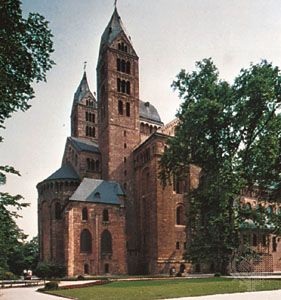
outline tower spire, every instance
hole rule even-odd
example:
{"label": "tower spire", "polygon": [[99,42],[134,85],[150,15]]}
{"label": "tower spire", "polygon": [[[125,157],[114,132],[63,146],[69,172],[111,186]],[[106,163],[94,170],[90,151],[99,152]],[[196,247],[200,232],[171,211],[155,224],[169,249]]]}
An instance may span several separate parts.
{"label": "tower spire", "polygon": [[117,7],[117,0],[114,0],[114,6],[116,10]]}

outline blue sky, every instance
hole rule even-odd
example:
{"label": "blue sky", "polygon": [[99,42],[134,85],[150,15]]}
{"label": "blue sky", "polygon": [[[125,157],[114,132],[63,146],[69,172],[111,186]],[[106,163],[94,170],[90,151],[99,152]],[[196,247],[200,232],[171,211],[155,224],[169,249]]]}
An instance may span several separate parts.
{"label": "blue sky", "polygon": [[[248,67],[251,62],[257,63],[264,58],[281,67],[281,2],[277,0],[163,0],[154,1],[118,0],[118,10],[124,24],[132,39],[134,47],[139,57],[140,73],[140,98],[145,101],[149,101],[157,107],[161,117],[165,123],[173,119],[180,102],[177,96],[170,86],[177,73],[182,69],[193,70],[195,61],[211,56],[220,71],[221,78],[232,81],[242,67]],[[6,130],[0,133],[6,138],[0,149],[1,164],[9,164],[15,166],[23,175],[19,178],[9,176],[7,185],[0,190],[6,190],[13,194],[20,193],[32,205],[20,213],[24,216],[17,222],[31,237],[37,234],[37,197],[36,184],[46,178],[60,166],[66,138],[70,133],[70,114],[73,96],[82,76],[83,62],[87,61],[87,73],[90,87],[94,92],[97,84],[95,71],[101,34],[109,21],[114,7],[112,0],[23,0],[23,12],[38,12],[45,16],[54,35],[55,51],[53,58],[56,64],[47,75],[47,83],[34,84],[36,96],[31,102],[32,107],[25,113],[17,112],[6,123]]]}

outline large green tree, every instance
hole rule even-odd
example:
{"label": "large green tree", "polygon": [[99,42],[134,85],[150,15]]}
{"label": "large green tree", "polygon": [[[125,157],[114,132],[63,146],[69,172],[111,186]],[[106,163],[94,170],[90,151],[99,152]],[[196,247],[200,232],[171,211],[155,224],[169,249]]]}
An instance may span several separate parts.
{"label": "large green tree", "polygon": [[[30,13],[27,18],[23,18],[21,7],[21,1],[17,0],[1,0],[0,3],[0,129],[4,129],[4,123],[7,118],[11,117],[12,113],[19,110],[25,111],[30,107],[29,100],[34,97],[33,82],[46,81],[46,72],[51,68],[54,63],[50,57],[53,50],[52,35],[47,22],[44,17],[36,13]],[[23,203],[20,195],[13,196],[6,192],[0,192],[0,218],[1,222],[0,231],[0,268],[7,269],[7,258],[12,246],[17,241],[23,237],[14,220],[18,215],[17,211],[28,205],[27,203]],[[0,166],[0,185],[6,184],[6,173],[21,174],[12,167],[8,166]],[[3,139],[0,135],[0,143]]]}
{"label": "large green tree", "polygon": [[[219,72],[210,58],[196,63],[196,70],[189,73],[182,69],[172,85],[183,101],[177,115],[179,119],[175,137],[168,140],[168,146],[162,158],[160,175],[164,184],[174,175],[184,180],[187,174],[188,166],[193,164],[201,168],[199,186],[187,194],[187,225],[189,241],[187,252],[187,257],[194,263],[200,263],[214,264],[215,269],[225,273],[232,258],[237,254],[239,246],[239,232],[241,225],[251,218],[256,227],[265,225],[267,217],[259,218],[239,205],[240,196],[242,191],[265,191],[270,194],[270,199],[275,199],[281,185],[281,117],[280,113],[281,95],[281,75],[279,69],[266,61],[251,66],[247,69],[242,69],[232,84],[219,79]],[[279,229],[280,217],[276,216],[275,228]]]}

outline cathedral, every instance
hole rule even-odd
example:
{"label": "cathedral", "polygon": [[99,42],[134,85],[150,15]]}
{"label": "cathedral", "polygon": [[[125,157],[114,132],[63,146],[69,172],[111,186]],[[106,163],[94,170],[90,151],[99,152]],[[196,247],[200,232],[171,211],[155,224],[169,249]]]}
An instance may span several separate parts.
{"label": "cathedral", "polygon": [[[173,135],[177,123],[176,119],[164,125],[155,107],[150,102],[139,99],[139,66],[138,57],[119,15],[116,8],[101,38],[97,68],[97,93],[92,93],[89,87],[85,70],[74,96],[71,114],[71,135],[67,138],[61,167],[47,178],[38,184],[38,214],[40,261],[66,266],[67,276],[113,274],[167,274],[172,267],[189,272],[199,270],[200,266],[193,266],[183,258],[187,245],[185,211],[186,199],[182,194],[198,185],[199,169],[191,165],[185,184],[176,180],[170,185],[163,187],[158,177],[160,158],[164,151],[167,138]],[[270,237],[262,249],[266,258],[256,264],[263,271],[272,271],[281,270],[279,238]],[[253,205],[254,199],[245,196],[243,202]]]}

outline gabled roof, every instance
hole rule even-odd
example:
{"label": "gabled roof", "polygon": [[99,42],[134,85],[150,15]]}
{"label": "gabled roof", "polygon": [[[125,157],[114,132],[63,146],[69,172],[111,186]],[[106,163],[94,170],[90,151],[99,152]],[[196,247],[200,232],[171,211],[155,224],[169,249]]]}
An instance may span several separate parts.
{"label": "gabled roof", "polygon": [[86,71],[84,71],[82,78],[78,87],[74,95],[74,103],[72,104],[79,103],[86,95],[94,101],[95,108],[96,106],[96,100],[95,98],[91,92],[88,83],[87,78]]}
{"label": "gabled roof", "polygon": [[81,201],[97,203],[114,204],[118,205],[122,204],[118,196],[124,196],[125,194],[121,187],[117,182],[94,179],[88,178],[84,178],[79,186],[69,200],[74,201]]}
{"label": "gabled roof", "polygon": [[105,44],[110,45],[119,34],[120,36],[120,33],[124,33],[124,34],[128,40],[129,41],[131,42],[131,38],[130,37],[127,33],[125,28],[122,22],[120,15],[119,15],[116,6],[115,9],[109,22],[102,35],[101,39],[100,50]]}
{"label": "gabled roof", "polygon": [[98,144],[92,141],[85,138],[69,137],[68,138],[68,139],[78,152],[85,151],[87,152],[100,153]]}
{"label": "gabled roof", "polygon": [[63,165],[56,171],[46,179],[44,180],[49,180],[66,179],[75,179],[79,180],[80,179],[78,175],[74,169],[73,169],[71,165],[67,164],[65,165]]}
{"label": "gabled roof", "polygon": [[148,121],[161,125],[163,125],[163,124],[157,110],[152,104],[148,102],[144,102],[140,100],[139,103],[139,110],[140,118],[142,118]]}

